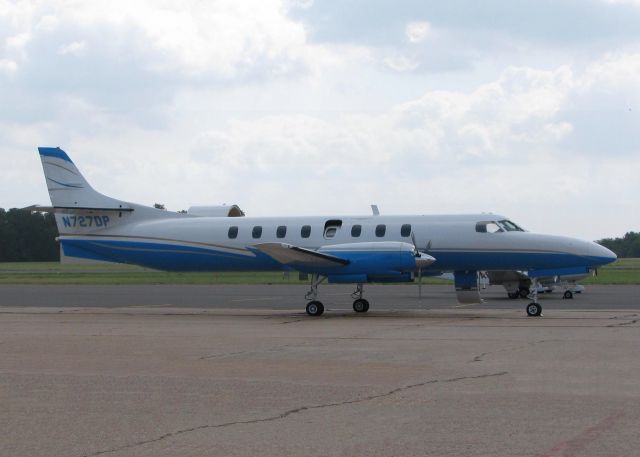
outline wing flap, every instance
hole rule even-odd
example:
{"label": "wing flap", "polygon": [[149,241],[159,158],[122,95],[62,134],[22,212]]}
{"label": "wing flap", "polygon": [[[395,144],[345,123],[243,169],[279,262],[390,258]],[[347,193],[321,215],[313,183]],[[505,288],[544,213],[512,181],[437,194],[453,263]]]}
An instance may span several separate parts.
{"label": "wing flap", "polygon": [[303,266],[309,268],[332,267],[349,265],[350,261],[342,258],[308,249],[299,247],[284,243],[262,243],[254,246],[257,250],[269,256],[278,262],[284,265],[294,266]]}

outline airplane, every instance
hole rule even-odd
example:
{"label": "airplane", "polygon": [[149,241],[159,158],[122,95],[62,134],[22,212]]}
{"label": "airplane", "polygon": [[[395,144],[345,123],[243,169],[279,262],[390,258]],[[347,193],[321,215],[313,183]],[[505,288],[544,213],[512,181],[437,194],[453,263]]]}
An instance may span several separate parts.
{"label": "airplane", "polygon": [[[567,237],[538,234],[526,231],[505,217],[491,213],[459,215],[397,215],[285,217],[247,217],[239,209],[232,214],[213,206],[210,210],[182,213],[163,210],[105,196],[92,188],[64,150],[57,147],[38,147],[52,206],[30,206],[31,211],[49,211],[55,214],[61,247],[66,256],[103,261],[135,264],[155,269],[171,271],[296,271],[312,275],[310,289],[305,296],[307,315],[321,316],[325,307],[319,299],[318,287],[323,282],[356,284],[353,306],[355,312],[368,312],[370,303],[364,297],[364,284],[374,282],[408,282],[434,271],[453,272],[457,298],[463,302],[481,302],[478,280],[478,271],[530,270],[582,267],[596,268],[614,261],[617,255],[596,243]],[[534,286],[531,301],[526,307],[527,316],[541,316],[542,309]]]}
{"label": "airplane", "polygon": [[[505,289],[509,298],[513,299],[524,298],[528,298],[531,293],[531,287],[533,282],[532,278],[537,279],[537,292],[551,292],[558,288],[562,290],[564,299],[573,299],[575,293],[581,293],[585,288],[577,284],[578,281],[588,276],[592,271],[589,267],[580,267],[540,270],[534,270],[529,272],[517,271],[493,271],[487,272],[488,278],[491,285],[502,285]],[[598,270],[593,270],[594,274]]]}

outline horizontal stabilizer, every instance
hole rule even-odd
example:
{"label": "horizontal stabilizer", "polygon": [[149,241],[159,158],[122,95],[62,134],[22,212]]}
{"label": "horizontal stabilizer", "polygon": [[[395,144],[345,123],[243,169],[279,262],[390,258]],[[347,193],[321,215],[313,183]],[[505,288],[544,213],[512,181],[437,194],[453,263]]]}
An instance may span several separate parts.
{"label": "horizontal stabilizer", "polygon": [[253,246],[258,250],[269,256],[281,264],[294,267],[301,266],[314,268],[344,266],[348,265],[351,261],[330,255],[284,243],[263,243]]}
{"label": "horizontal stabilizer", "polygon": [[135,210],[133,208],[125,207],[112,207],[108,208],[86,207],[74,207],[52,206],[48,206],[33,205],[21,209],[25,210],[35,212],[63,213],[67,214],[71,214],[77,212],[130,212]]}

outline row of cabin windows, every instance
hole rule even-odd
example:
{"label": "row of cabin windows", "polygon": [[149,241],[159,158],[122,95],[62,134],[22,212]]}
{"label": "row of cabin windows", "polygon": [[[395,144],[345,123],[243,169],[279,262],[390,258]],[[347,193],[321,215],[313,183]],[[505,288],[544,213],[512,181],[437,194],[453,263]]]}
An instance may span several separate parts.
{"label": "row of cabin windows", "polygon": [[[376,237],[384,237],[386,233],[386,224],[378,224],[375,229],[375,233]],[[351,227],[351,236],[355,238],[360,237],[362,232],[362,226],[358,224]],[[402,224],[400,232],[402,237],[409,237],[411,233],[411,224]],[[302,238],[309,238],[311,234],[311,225],[303,225],[300,233]],[[262,234],[262,226],[254,226],[252,230],[252,236],[255,240],[261,238]],[[277,238],[285,238],[287,231],[287,226],[277,226],[276,233]],[[228,231],[228,236],[231,240],[237,238],[238,234],[238,226],[231,226]],[[336,231],[335,229],[330,233],[325,231],[325,237],[331,238],[335,235]]]}

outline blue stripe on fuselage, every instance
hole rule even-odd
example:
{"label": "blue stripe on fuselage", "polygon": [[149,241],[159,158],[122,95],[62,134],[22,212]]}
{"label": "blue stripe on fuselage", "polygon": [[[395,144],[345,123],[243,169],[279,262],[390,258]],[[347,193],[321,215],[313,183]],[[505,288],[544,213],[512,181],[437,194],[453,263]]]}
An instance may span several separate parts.
{"label": "blue stripe on fuselage", "polygon": [[[171,271],[281,271],[287,268],[261,252],[251,249],[252,256],[217,250],[213,247],[203,247],[155,242],[97,239],[61,239],[61,243],[66,255],[84,258],[136,264],[156,269]],[[605,264],[611,261],[607,258],[578,256],[564,253],[537,252],[533,253],[514,252],[466,251],[435,251],[431,253],[437,260],[432,266],[425,270],[425,275],[430,271],[489,270],[524,270],[594,266]],[[374,269],[370,264],[365,267],[371,273]]]}
{"label": "blue stripe on fuselage", "polygon": [[135,264],[151,268],[168,271],[245,271],[268,270],[283,271],[282,265],[269,257],[259,252],[254,252],[255,256],[250,256],[221,251],[209,248],[153,242],[102,240],[68,239],[62,239],[61,243],[66,255],[90,259],[107,260],[114,262]]}
{"label": "blue stripe on fuselage", "polygon": [[471,270],[522,270],[568,268],[605,265],[612,260],[605,257],[583,256],[559,252],[516,252],[468,251],[434,251],[429,253],[436,258],[436,262],[428,269],[444,271]]}

